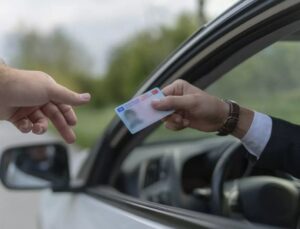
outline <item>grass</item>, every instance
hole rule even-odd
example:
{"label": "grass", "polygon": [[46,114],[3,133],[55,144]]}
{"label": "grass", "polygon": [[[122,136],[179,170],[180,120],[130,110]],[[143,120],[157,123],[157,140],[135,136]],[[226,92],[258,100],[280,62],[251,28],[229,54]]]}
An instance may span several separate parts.
{"label": "grass", "polygon": [[82,147],[91,147],[94,142],[95,142],[97,138],[99,138],[109,123],[113,118],[115,113],[114,112],[114,108],[113,106],[110,106],[99,109],[83,107],[76,108],[76,113],[78,118],[78,122],[75,128],[75,132],[77,136],[77,144],[81,146]]}
{"label": "grass", "polygon": [[[95,142],[101,135],[106,128],[109,123],[114,117],[114,106],[110,106],[97,109],[89,107],[82,107],[74,108],[78,118],[78,122],[74,130],[76,134],[77,138],[76,143],[79,146],[83,148],[88,148],[92,146]],[[50,131],[58,134],[52,124],[50,124]]]}

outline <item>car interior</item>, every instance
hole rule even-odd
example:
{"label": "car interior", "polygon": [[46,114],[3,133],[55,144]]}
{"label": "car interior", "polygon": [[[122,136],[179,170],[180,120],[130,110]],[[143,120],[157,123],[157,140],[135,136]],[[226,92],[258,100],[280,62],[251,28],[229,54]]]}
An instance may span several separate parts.
{"label": "car interior", "polygon": [[[177,132],[167,131],[162,124],[125,158],[121,167],[116,184],[116,189],[125,194],[143,200],[195,211],[225,216],[231,218],[270,225],[295,228],[298,223],[299,210],[299,180],[284,171],[270,170],[256,163],[256,158],[247,151],[240,142],[232,137],[220,137],[211,132],[207,134],[188,129]],[[294,33],[264,49],[240,64],[204,90],[223,99],[231,99],[246,107],[295,123],[300,123],[300,108],[297,104],[300,97],[299,85],[300,86],[298,55],[300,54],[299,33]]]}

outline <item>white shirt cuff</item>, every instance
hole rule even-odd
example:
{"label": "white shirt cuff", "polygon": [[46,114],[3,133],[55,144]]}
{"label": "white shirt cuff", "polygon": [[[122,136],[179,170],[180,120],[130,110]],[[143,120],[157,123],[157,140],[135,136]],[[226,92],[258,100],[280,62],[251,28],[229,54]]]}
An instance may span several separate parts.
{"label": "white shirt cuff", "polygon": [[258,159],[265,148],[271,136],[272,128],[272,119],[267,115],[262,113],[256,112],[255,111],[253,120],[251,125],[248,131],[245,136],[241,139],[242,143],[247,150]]}

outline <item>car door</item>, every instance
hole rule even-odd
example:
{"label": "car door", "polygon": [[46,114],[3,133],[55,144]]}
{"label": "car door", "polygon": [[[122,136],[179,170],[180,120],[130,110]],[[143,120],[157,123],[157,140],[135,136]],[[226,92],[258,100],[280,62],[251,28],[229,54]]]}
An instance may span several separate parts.
{"label": "car door", "polygon": [[[56,194],[46,193],[48,199],[43,203],[44,207],[48,206],[48,216],[41,215],[42,224],[47,225],[45,228],[161,228],[265,228],[269,226],[261,226],[244,222],[201,213],[142,200],[123,194],[116,190],[118,175],[124,161],[136,146],[143,142],[159,125],[159,123],[150,127],[135,135],[131,135],[119,119],[115,118],[92,151],[83,167],[79,176],[85,183],[84,193],[71,195],[67,194]],[[285,1],[260,1],[248,0],[240,2],[212,22],[206,25],[197,32],[171,55],[144,83],[135,95],[139,95],[154,87],[162,87],[177,79],[184,79],[199,87],[204,89],[243,61],[264,48],[283,38],[287,34],[297,31],[299,27],[300,12],[300,1],[289,0]]]}

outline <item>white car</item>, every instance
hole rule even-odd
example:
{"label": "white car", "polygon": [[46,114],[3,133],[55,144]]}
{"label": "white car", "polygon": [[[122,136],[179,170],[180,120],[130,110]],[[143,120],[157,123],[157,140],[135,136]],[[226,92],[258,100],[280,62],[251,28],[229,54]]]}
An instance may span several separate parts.
{"label": "white car", "polygon": [[[3,154],[1,161],[1,180],[6,187],[12,189],[50,189],[43,196],[39,218],[39,227],[45,229],[69,229],[162,228],[267,228],[278,227],[299,228],[299,181],[283,171],[271,170],[256,165],[253,159],[238,141],[229,137],[196,138],[199,133],[185,131],[172,134],[161,129],[158,123],[132,136],[119,119],[115,118],[94,147],[77,162],[79,169],[78,174],[74,177],[70,175],[68,153],[64,146],[56,142],[8,148]],[[243,73],[251,71],[249,82],[253,79],[257,85],[264,85],[265,78],[256,76],[260,74],[271,80],[277,72],[268,75],[267,69],[283,66],[291,72],[293,67],[297,69],[299,64],[287,65],[284,59],[273,63],[273,56],[281,53],[281,48],[287,44],[291,53],[298,52],[300,24],[300,0],[245,0],[239,2],[216,19],[202,27],[170,56],[144,83],[135,94],[139,95],[155,87],[162,87],[177,79],[184,79],[201,88],[214,88],[217,93],[221,93],[224,85],[233,85],[232,90],[227,91],[227,96],[234,97],[236,90],[245,91],[247,86],[233,87],[238,80],[235,71],[239,72],[238,77],[243,77]],[[269,85],[263,92],[270,92],[277,89]],[[284,102],[285,97],[280,97],[277,103]],[[283,79],[274,78],[274,85]],[[247,102],[248,95],[240,99]],[[24,175],[21,180],[16,178],[20,174]],[[260,104],[264,98],[255,100]],[[261,91],[252,90],[254,95]]]}

